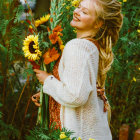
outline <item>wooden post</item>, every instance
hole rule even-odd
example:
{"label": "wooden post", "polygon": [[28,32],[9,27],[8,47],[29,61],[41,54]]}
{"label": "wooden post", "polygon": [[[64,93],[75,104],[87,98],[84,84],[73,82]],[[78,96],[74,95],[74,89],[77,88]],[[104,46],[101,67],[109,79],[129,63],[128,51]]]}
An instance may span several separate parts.
{"label": "wooden post", "polygon": [[129,125],[125,124],[123,124],[120,129],[119,134],[119,140],[128,140],[129,129]]}
{"label": "wooden post", "polygon": [[136,130],[135,133],[133,140],[140,140],[140,128]]}

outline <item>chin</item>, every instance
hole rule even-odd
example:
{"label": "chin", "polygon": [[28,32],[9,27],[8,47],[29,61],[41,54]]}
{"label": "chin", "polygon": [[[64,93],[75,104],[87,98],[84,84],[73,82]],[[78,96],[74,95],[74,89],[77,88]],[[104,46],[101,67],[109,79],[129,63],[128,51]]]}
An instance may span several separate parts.
{"label": "chin", "polygon": [[73,27],[75,27],[75,24],[73,20],[70,22],[70,25]]}
{"label": "chin", "polygon": [[83,30],[84,29],[82,24],[81,26],[81,23],[73,20],[72,20],[70,23],[70,25],[74,28],[78,29],[79,30]]}
{"label": "chin", "polygon": [[71,26],[75,28],[78,28],[78,23],[76,21],[72,20],[70,23]]}

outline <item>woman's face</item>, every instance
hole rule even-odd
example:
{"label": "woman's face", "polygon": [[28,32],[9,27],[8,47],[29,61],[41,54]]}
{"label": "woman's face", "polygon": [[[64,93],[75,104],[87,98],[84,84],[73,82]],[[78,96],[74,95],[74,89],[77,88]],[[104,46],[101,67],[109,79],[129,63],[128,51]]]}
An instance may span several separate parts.
{"label": "woman's face", "polygon": [[82,1],[81,1],[78,7],[74,10],[73,14],[73,18],[71,22],[70,23],[71,26],[77,28],[79,30],[84,30],[88,31],[93,30],[95,26],[93,25],[95,25],[96,17],[95,10],[93,4],[93,2],[96,2],[93,0],[84,0]]}

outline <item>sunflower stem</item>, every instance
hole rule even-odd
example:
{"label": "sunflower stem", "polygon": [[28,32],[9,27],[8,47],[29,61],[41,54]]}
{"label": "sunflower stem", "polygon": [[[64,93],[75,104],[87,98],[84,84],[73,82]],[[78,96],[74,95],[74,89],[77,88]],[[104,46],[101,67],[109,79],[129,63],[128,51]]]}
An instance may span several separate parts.
{"label": "sunflower stem", "polygon": [[[49,98],[47,94],[43,94],[43,85],[41,85],[40,89],[41,87],[40,94],[40,106],[38,110],[37,124],[38,124],[47,129],[48,129],[48,124],[49,114],[48,110],[49,112],[48,107],[48,100]],[[43,62],[42,64],[42,70],[47,71],[46,68],[45,64]]]}
{"label": "sunflower stem", "polygon": [[38,126],[38,124],[42,126],[43,122],[42,115],[42,109],[44,108],[42,108],[43,94],[43,89],[42,91],[43,88],[41,84],[40,87],[40,106],[38,110],[37,124]]}
{"label": "sunflower stem", "polygon": [[[44,94],[44,117],[45,115],[44,122],[44,127],[47,128],[48,128],[49,114],[49,108],[48,110],[49,104],[49,96],[46,94]],[[44,71],[46,71],[47,73],[47,71],[44,61],[43,63],[43,67]]]}

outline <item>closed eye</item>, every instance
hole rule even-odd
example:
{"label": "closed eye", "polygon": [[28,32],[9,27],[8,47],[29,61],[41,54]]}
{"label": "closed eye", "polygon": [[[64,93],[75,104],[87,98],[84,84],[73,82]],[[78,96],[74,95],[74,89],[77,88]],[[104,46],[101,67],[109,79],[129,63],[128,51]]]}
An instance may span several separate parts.
{"label": "closed eye", "polygon": [[83,11],[84,14],[88,14],[87,13]]}
{"label": "closed eye", "polygon": [[84,12],[82,13],[86,14],[88,13]]}

